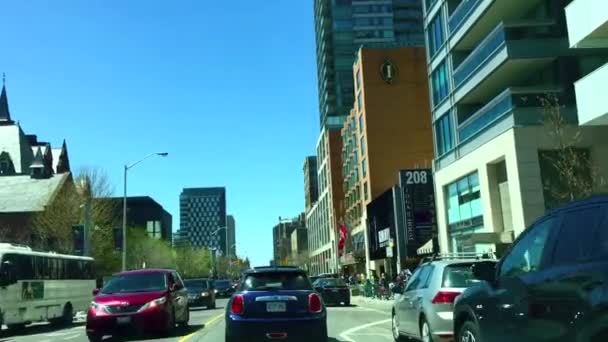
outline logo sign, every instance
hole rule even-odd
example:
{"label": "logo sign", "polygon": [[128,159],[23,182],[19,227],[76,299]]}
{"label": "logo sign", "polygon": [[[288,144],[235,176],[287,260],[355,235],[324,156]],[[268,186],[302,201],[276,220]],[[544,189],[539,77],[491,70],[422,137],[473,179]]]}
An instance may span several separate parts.
{"label": "logo sign", "polygon": [[390,228],[386,228],[378,232],[378,240],[380,247],[384,247],[388,246],[388,244],[390,237]]}
{"label": "logo sign", "polygon": [[398,71],[395,65],[390,61],[386,61],[382,64],[381,69],[381,76],[384,81],[389,84],[392,84],[397,75],[397,71]]}

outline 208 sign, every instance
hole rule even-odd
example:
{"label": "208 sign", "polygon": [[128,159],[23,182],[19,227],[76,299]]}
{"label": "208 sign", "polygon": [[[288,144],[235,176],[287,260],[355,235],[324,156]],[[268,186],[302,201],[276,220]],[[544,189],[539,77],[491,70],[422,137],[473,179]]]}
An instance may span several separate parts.
{"label": "208 sign", "polygon": [[428,173],[430,171],[424,170],[420,171],[409,171],[405,172],[406,184],[410,185],[413,184],[427,184],[428,180],[429,180]]}

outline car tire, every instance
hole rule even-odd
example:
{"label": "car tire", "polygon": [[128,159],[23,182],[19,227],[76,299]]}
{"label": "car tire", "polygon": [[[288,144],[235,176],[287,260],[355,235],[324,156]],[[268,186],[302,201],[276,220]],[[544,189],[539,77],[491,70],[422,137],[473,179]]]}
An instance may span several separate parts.
{"label": "car tire", "polygon": [[433,342],[433,338],[431,330],[429,325],[425,318],[422,318],[421,322],[420,323],[420,331],[421,341],[424,342]]}
{"label": "car tire", "polygon": [[398,329],[399,324],[398,323],[396,314],[393,311],[392,315],[391,324],[391,329],[393,338],[395,342],[402,342],[406,340],[401,336],[401,335]]}
{"label": "car tire", "polygon": [[190,309],[188,306],[186,309],[185,320],[179,323],[179,327],[183,329],[187,328],[189,326],[190,314]]}
{"label": "car tire", "polygon": [[87,334],[87,337],[90,342],[101,342],[103,338],[103,336],[99,334]]}
{"label": "car tire", "polygon": [[474,322],[470,321],[466,321],[460,328],[457,333],[456,337],[456,341],[471,342],[481,342],[482,340],[477,326]]}
{"label": "car tire", "polygon": [[216,309],[216,302],[214,299],[213,302],[209,305],[208,309]]}
{"label": "car tire", "polygon": [[167,337],[171,335],[174,329],[176,324],[175,316],[175,312],[176,311],[172,310],[169,319],[169,321],[165,330],[164,332],[163,330],[163,336]]}
{"label": "car tire", "polygon": [[25,329],[26,324],[24,323],[19,323],[15,324],[7,324],[7,329],[10,331],[19,331]]}

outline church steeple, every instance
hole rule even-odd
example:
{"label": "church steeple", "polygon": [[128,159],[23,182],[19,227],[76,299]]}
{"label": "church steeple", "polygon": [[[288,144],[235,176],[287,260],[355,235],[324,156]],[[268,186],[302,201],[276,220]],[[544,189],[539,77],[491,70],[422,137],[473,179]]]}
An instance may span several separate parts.
{"label": "church steeple", "polygon": [[5,76],[3,73],[2,85],[2,89],[0,95],[0,125],[5,124],[12,124],[13,122],[11,119],[8,105],[8,101],[6,93],[5,84]]}

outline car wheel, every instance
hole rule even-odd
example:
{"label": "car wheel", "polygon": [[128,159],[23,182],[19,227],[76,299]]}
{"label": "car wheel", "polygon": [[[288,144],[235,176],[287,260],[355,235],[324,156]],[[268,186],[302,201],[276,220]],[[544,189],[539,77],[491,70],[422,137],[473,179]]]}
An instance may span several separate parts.
{"label": "car wheel", "polygon": [[481,342],[481,337],[477,325],[470,321],[466,321],[459,330],[457,334],[457,342]]}
{"label": "car wheel", "polygon": [[90,342],[101,342],[103,338],[103,336],[99,334],[87,334],[87,337]]}
{"label": "car wheel", "polygon": [[180,328],[187,328],[189,324],[190,316],[190,311],[189,307],[186,309],[185,320],[179,323]]}
{"label": "car wheel", "polygon": [[213,301],[208,308],[211,309],[215,309],[216,307],[216,302],[214,299]]}
{"label": "car wheel", "polygon": [[421,341],[424,342],[433,342],[433,340],[431,330],[429,325],[427,321],[423,318],[421,323],[420,326],[420,331]]}
{"label": "car wheel", "polygon": [[166,329],[163,333],[164,336],[168,336],[172,333],[174,328],[175,328],[176,323],[175,316],[175,312],[173,309],[169,317],[169,321],[167,325]]}
{"label": "car wheel", "polygon": [[395,313],[393,311],[392,318],[392,333],[394,341],[399,342],[400,342],[404,341],[399,330],[399,325],[397,317]]}
{"label": "car wheel", "polygon": [[16,324],[7,324],[7,329],[11,331],[19,331],[25,329],[26,324],[24,323],[20,323]]}

